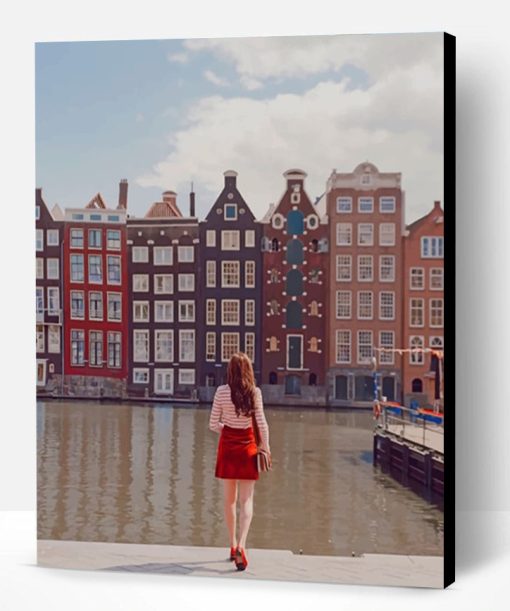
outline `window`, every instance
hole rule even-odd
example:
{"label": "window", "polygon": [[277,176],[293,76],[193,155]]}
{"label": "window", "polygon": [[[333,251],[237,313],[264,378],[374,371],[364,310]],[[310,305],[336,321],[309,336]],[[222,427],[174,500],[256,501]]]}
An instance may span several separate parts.
{"label": "window", "polygon": [[36,257],[36,279],[44,279],[44,258],[40,257]]}
{"label": "window", "polygon": [[270,250],[273,252],[278,252],[280,249],[280,245],[279,241],[276,237],[271,240],[271,246]]}
{"label": "window", "polygon": [[206,332],[206,361],[215,361],[216,357],[216,333],[212,332]]}
{"label": "window", "polygon": [[[394,349],[394,337],[395,335],[393,331],[379,331],[379,347],[387,349]],[[390,352],[380,351],[379,354],[379,361],[381,364],[394,365],[394,352]]]}
{"label": "window", "polygon": [[293,236],[302,235],[304,231],[304,216],[303,212],[297,209],[293,209],[287,213],[287,234]]}
{"label": "window", "polygon": [[379,246],[395,246],[395,223],[381,223],[379,226]]}
{"label": "window", "polygon": [[154,318],[155,322],[173,322],[173,301],[154,301]]}
{"label": "window", "polygon": [[89,294],[89,319],[94,320],[103,320],[103,296],[101,292],[91,291]]}
{"label": "window", "polygon": [[149,288],[149,276],[146,274],[133,274],[133,292],[148,292]]}
{"label": "window", "polygon": [[40,206],[37,205],[35,206],[36,220],[38,220],[40,219]]}
{"label": "window", "polygon": [[370,255],[359,255],[358,258],[358,281],[363,282],[369,282],[373,281],[373,257]]}
{"label": "window", "polygon": [[416,350],[416,352],[409,352],[409,363],[412,365],[420,365],[424,364],[424,354],[423,350],[424,346],[424,336],[411,336],[409,342],[410,340],[410,348]]}
{"label": "window", "polygon": [[363,246],[373,246],[373,223],[358,223],[358,245]]}
{"label": "window", "polygon": [[351,330],[336,330],[336,363],[341,364],[347,364],[351,362]]}
{"label": "window", "polygon": [[255,288],[255,261],[245,261],[245,288]]}
{"label": "window", "polygon": [[431,327],[442,328],[443,326],[443,299],[430,299],[429,301],[430,315],[429,313],[430,319],[429,317]]}
{"label": "window", "polygon": [[414,378],[412,381],[411,388],[411,392],[416,393],[422,393],[423,391],[423,383],[421,379],[419,378]]}
{"label": "window", "polygon": [[36,287],[36,310],[37,318],[39,319],[44,316],[44,291],[43,287]]}
{"label": "window", "polygon": [[424,290],[424,268],[414,268],[416,267],[410,269],[410,286],[411,290]]}
{"label": "window", "polygon": [[430,279],[429,281],[431,290],[443,290],[444,286],[444,272],[443,268],[430,268]]}
{"label": "window", "polygon": [[222,362],[228,362],[233,354],[239,351],[239,333],[221,333],[221,358]]}
{"label": "window", "polygon": [[133,330],[133,348],[134,346],[133,360],[136,362],[149,362],[149,330]]}
{"label": "window", "polygon": [[194,246],[178,246],[178,262],[185,263],[190,263],[194,261]]}
{"label": "window", "polygon": [[45,261],[47,261],[47,278],[50,279],[59,279],[59,259],[57,258],[49,258]]}
{"label": "window", "polygon": [[191,292],[195,290],[195,274],[178,274],[178,290],[182,292]]}
{"label": "window", "polygon": [[366,364],[370,363],[373,355],[372,347],[373,347],[372,331],[366,330],[359,330],[358,333],[358,364]]}
{"label": "window", "polygon": [[348,246],[352,245],[352,223],[336,223],[336,241],[337,245],[342,246]]}
{"label": "window", "polygon": [[101,236],[102,238],[102,233],[100,229],[89,229],[88,234],[88,247],[92,249],[93,248],[101,248],[102,243]]}
{"label": "window", "polygon": [[120,284],[121,280],[121,261],[120,256],[110,255],[107,256],[108,276],[108,283],[113,284]]}
{"label": "window", "polygon": [[429,339],[430,344],[430,348],[437,349],[443,349],[443,345],[444,339],[442,336],[431,336]]}
{"label": "window", "polygon": [[40,252],[44,250],[44,230],[40,229],[36,229],[36,251]]}
{"label": "window", "polygon": [[443,236],[425,236],[421,238],[421,254],[422,258],[443,258]]}
{"label": "window", "polygon": [[102,257],[99,255],[89,255],[88,260],[89,267],[88,272],[88,279],[90,283],[102,283]]}
{"label": "window", "polygon": [[153,250],[153,259],[154,265],[171,265],[173,260],[172,253],[172,247],[167,247],[155,246]]}
{"label": "window", "polygon": [[410,327],[424,327],[424,299],[420,298],[411,298],[410,301]]}
{"label": "window", "polygon": [[195,301],[179,301],[178,306],[178,318],[179,322],[195,322]]}
{"label": "window", "polygon": [[149,314],[149,301],[133,301],[133,322],[149,322],[150,317]]}
{"label": "window", "polygon": [[154,294],[173,294],[173,275],[169,274],[154,274]]}
{"label": "window", "polygon": [[154,358],[155,362],[172,362],[174,357],[173,334],[173,330],[155,330],[154,334],[155,336],[155,354]]}
{"label": "window", "polygon": [[221,324],[224,325],[240,325],[239,308],[239,300],[225,300],[221,300],[221,319],[222,317]]}
{"label": "window", "polygon": [[232,204],[234,203],[228,204],[228,203],[224,205],[224,220],[237,220],[237,204]]}
{"label": "window", "polygon": [[71,319],[84,319],[84,295],[83,291],[71,291]]}
{"label": "window", "polygon": [[358,319],[364,320],[364,319],[368,320],[373,318],[373,293],[370,291],[358,291]]}
{"label": "window", "polygon": [[352,211],[352,198],[350,197],[338,197],[336,201],[336,209],[337,213],[351,213]]}
{"label": "window", "polygon": [[250,326],[255,325],[255,300],[249,299],[244,301],[245,307],[245,325]]}
{"label": "window", "polygon": [[206,287],[216,287],[216,261],[212,260],[208,260],[206,263]]}
{"label": "window", "polygon": [[373,213],[374,209],[374,202],[373,197],[359,197],[358,200],[358,212],[361,213]]}
{"label": "window", "polygon": [[121,234],[119,230],[107,229],[107,248],[113,250],[120,250],[121,244]]}
{"label": "window", "polygon": [[336,291],[336,319],[350,319],[352,315],[351,311],[352,295],[352,291]]}
{"label": "window", "polygon": [[371,182],[371,177],[368,173],[361,175],[360,179],[360,183],[363,185],[369,185]]}
{"label": "window", "polygon": [[383,255],[379,257],[379,278],[380,282],[394,282],[395,278],[395,256],[391,255]]}
{"label": "window", "polygon": [[84,354],[85,330],[71,330],[71,365],[84,365]]}
{"label": "window", "polygon": [[108,221],[111,222],[120,222],[120,217],[117,215],[108,215],[107,218]]}
{"label": "window", "polygon": [[45,344],[44,325],[40,324],[41,325],[36,325],[36,352],[39,353],[45,352]]}
{"label": "window", "polygon": [[221,261],[222,269],[222,287],[240,287],[240,265],[239,261]]}
{"label": "window", "polygon": [[84,215],[80,213],[73,213],[72,215],[72,219],[75,220],[82,220],[84,219]]}
{"label": "window", "polygon": [[336,278],[337,282],[344,282],[351,281],[352,277],[352,259],[351,255],[336,255]]}
{"label": "window", "polygon": [[121,368],[121,333],[109,331],[108,334],[108,366],[112,368]]}
{"label": "window", "polygon": [[379,293],[379,320],[395,320],[395,293],[383,291]]}
{"label": "window", "polygon": [[108,321],[121,321],[121,293],[108,293],[107,300],[108,298]]}
{"label": "window", "polygon": [[148,369],[140,368],[136,368],[134,369],[133,370],[133,383],[138,384],[148,384],[149,382],[149,371]]}
{"label": "window", "polygon": [[89,365],[95,367],[101,367],[103,364],[103,333],[100,331],[89,331]]}
{"label": "window", "polygon": [[178,375],[178,383],[184,385],[195,385],[195,369],[180,369]]}
{"label": "window", "polygon": [[245,335],[245,346],[244,351],[250,360],[254,363],[255,357],[255,334],[252,332],[246,332]]}
{"label": "window", "polygon": [[149,261],[148,252],[148,246],[132,246],[132,263],[145,263]]}
{"label": "window", "polygon": [[59,231],[56,229],[48,229],[47,232],[47,246],[59,246]]}
{"label": "window", "polygon": [[222,244],[222,250],[240,250],[239,230],[221,230]]}
{"label": "window", "polygon": [[195,330],[179,330],[179,361],[184,362],[195,362]]}
{"label": "window", "polygon": [[216,299],[206,299],[206,325],[216,325]]}
{"label": "window", "polygon": [[214,230],[206,230],[206,246],[209,247],[215,247],[216,245],[216,231]]}
{"label": "window", "polygon": [[71,248],[78,248],[82,249],[84,245],[84,238],[82,229],[75,228],[70,230],[70,244]]}
{"label": "window", "polygon": [[55,316],[59,315],[60,308],[59,305],[59,287],[47,287],[47,313],[51,316]]}
{"label": "window", "polygon": [[173,391],[173,369],[155,369],[154,374],[154,392],[158,394],[171,394]]}
{"label": "window", "polygon": [[58,325],[48,325],[48,353],[61,353],[60,338],[60,329]]}
{"label": "window", "polygon": [[390,197],[387,196],[379,198],[379,209],[380,213],[394,213],[396,209],[396,202],[395,197]]}
{"label": "window", "polygon": [[254,247],[255,245],[255,231],[253,230],[246,230],[245,233],[245,247]]}

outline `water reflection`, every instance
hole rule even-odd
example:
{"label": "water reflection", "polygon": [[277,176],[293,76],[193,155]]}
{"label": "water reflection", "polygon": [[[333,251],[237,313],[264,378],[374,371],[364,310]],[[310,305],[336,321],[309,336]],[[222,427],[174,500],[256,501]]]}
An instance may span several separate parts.
{"label": "water reflection", "polygon": [[[78,402],[40,402],[38,406],[37,428],[38,444],[38,538],[207,546],[227,546],[228,540],[222,518],[222,482],[213,476],[218,435],[208,430],[209,409],[184,406],[120,405]],[[274,467],[272,474],[263,474],[255,488],[255,511],[248,541],[250,547],[302,550],[304,554],[349,555],[353,552],[443,555],[443,513],[372,466],[372,418],[368,412],[301,411],[267,408]]]}

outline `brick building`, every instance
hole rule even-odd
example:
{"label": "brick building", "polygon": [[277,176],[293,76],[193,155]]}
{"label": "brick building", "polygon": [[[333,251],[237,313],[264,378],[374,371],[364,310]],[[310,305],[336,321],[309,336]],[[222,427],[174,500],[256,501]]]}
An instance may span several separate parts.
{"label": "brick building", "polygon": [[175,191],[165,191],[162,196],[162,200],[154,203],[143,218],[129,217],[127,223],[128,251],[129,329],[129,366],[127,386],[129,395],[135,397],[160,397],[195,398],[197,381],[197,336],[196,332],[197,316],[197,295],[201,294],[197,275],[198,239],[198,224],[194,210],[194,193],[190,197],[190,217],[184,217],[177,204]]}
{"label": "brick building", "polygon": [[284,173],[286,183],[285,192],[276,206],[272,205],[261,221],[263,227],[262,250],[263,267],[262,290],[262,322],[259,330],[262,337],[262,389],[266,402],[292,405],[309,404],[325,404],[325,342],[328,251],[327,219],[311,201],[304,188],[306,172],[296,169],[291,169]]}
{"label": "brick building", "polygon": [[[403,347],[419,349],[430,348],[442,351],[444,347],[444,261],[443,257],[444,215],[439,201],[435,201],[432,209],[429,213],[407,226],[404,248],[405,271],[404,276],[404,301],[403,322],[404,328]],[[435,361],[430,353],[406,353],[403,359],[403,399],[407,406],[413,398],[420,404],[432,404],[439,393],[436,387]]]}
{"label": "brick building", "polygon": [[261,254],[260,250],[261,228],[237,187],[237,173],[231,170],[224,172],[224,187],[204,220],[200,224],[200,295],[197,328],[199,343],[198,351],[199,375],[198,391],[201,400],[211,400],[216,386],[226,382],[226,366],[232,354],[240,350],[248,354],[252,361],[257,384],[261,381],[260,301],[261,297]]}
{"label": "brick building", "polygon": [[66,208],[64,216],[64,242],[63,246],[64,274],[64,394],[95,397],[108,396],[121,397],[125,395],[125,383],[127,372],[127,344],[128,310],[126,236],[127,181],[120,181],[119,203],[116,209],[109,209],[98,192],[84,208]]}
{"label": "brick building", "polygon": [[62,265],[62,247],[63,223],[50,212],[42,196],[42,190],[37,187],[35,195],[36,229],[36,343],[37,393],[58,393],[60,389],[62,366],[62,325],[63,321],[62,304],[62,282],[63,278]]}
{"label": "brick building", "polygon": [[[369,407],[373,398],[373,365],[374,347],[398,348],[402,341],[402,245],[404,226],[404,194],[401,189],[401,173],[381,173],[373,163],[365,162],[360,164],[350,173],[332,172],[327,182],[326,194],[331,250],[330,255],[327,328],[328,348],[327,367],[328,371],[327,394],[330,405]],[[390,399],[398,399],[401,391],[401,357],[392,353],[381,353],[377,368],[383,395]]]}

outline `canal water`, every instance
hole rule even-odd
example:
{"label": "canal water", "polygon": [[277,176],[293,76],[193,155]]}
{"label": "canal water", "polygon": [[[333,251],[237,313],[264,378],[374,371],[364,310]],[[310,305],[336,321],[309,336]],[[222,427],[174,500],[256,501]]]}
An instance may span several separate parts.
{"label": "canal water", "polygon": [[[37,404],[38,477],[38,539],[53,539],[228,547],[228,535],[223,521],[222,482],[213,476],[219,435],[208,429],[209,407],[48,401]],[[255,487],[253,519],[246,547],[293,550],[296,554],[347,555],[365,553],[443,555],[443,512],[372,466],[372,413],[281,408],[266,408],[274,471],[262,474]]]}

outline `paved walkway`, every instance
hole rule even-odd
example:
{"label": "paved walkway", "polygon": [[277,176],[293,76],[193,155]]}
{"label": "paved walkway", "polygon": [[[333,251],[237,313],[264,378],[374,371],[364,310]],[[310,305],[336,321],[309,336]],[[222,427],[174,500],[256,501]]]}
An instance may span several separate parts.
{"label": "paved walkway", "polygon": [[218,577],[241,579],[259,579],[367,585],[374,585],[443,588],[443,557],[368,554],[358,557],[297,555],[285,550],[247,549],[249,565],[245,571],[237,571],[234,563],[228,561],[229,549],[223,548],[114,543],[62,541],[58,540],[38,540],[38,564],[42,566],[72,569],[104,570]]}
{"label": "paved walkway", "polygon": [[429,428],[424,430],[422,426],[405,423],[405,427],[401,424],[388,424],[388,431],[394,434],[402,437],[407,440],[427,447],[439,453],[444,454],[444,433],[442,428],[438,427],[432,429],[432,425],[428,425]]}

